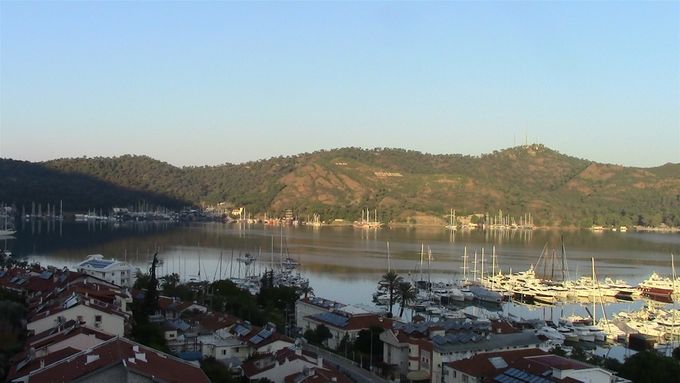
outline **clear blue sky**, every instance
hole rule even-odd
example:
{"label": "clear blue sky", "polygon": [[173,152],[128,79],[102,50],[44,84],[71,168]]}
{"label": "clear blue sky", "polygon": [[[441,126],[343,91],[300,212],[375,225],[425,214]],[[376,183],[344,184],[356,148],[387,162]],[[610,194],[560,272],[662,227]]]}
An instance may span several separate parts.
{"label": "clear blue sky", "polygon": [[433,153],[481,154],[522,142],[526,136],[561,152],[598,161],[650,167],[680,160],[680,2],[291,2],[0,2],[0,8],[0,157],[33,160],[95,155],[145,154],[178,165],[197,165],[244,161],[346,146],[407,148]]}

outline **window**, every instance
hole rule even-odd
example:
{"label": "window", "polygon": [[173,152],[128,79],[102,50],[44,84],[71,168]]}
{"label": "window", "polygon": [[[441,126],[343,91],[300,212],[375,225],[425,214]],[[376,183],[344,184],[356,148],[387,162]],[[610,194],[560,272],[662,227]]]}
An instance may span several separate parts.
{"label": "window", "polygon": [[239,347],[236,347],[235,350],[236,353],[240,352],[239,351]]}
{"label": "window", "polygon": [[222,355],[226,355],[226,351],[224,348],[222,351]]}
{"label": "window", "polygon": [[96,315],[95,318],[95,322],[101,322],[102,320],[102,316],[100,315]]}

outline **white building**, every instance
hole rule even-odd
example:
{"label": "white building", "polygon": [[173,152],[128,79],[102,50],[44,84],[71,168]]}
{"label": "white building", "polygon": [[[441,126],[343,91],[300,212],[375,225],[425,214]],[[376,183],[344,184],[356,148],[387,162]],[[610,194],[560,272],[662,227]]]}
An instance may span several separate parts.
{"label": "white building", "polygon": [[136,281],[137,273],[140,272],[139,268],[135,267],[128,263],[115,260],[115,259],[105,260],[102,254],[94,254],[88,256],[86,260],[77,265],[77,271],[100,278],[106,281],[110,282],[119,286],[132,287]]}
{"label": "white building", "polygon": [[125,324],[130,315],[123,312],[114,306],[92,299],[86,299],[74,294],[64,301],[38,308],[33,316],[28,319],[27,328],[35,333],[39,333],[72,320],[75,320],[85,325],[113,335],[123,336],[125,331]]}
{"label": "white building", "polygon": [[446,320],[437,322],[411,323],[405,324],[396,322],[394,327],[380,334],[380,338],[383,343],[383,360],[385,364],[392,366],[392,375],[413,381],[430,381],[434,383],[441,383],[445,363],[469,358],[479,353],[508,350],[535,348],[541,344],[541,340],[532,332],[518,332],[509,328],[504,330],[505,324],[498,322],[481,321],[475,322],[456,320]]}

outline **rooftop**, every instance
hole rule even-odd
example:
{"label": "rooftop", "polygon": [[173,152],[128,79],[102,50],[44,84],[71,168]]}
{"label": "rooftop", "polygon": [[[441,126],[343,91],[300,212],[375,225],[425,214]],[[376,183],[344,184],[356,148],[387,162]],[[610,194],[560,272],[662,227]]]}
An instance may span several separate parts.
{"label": "rooftop", "polygon": [[455,352],[464,351],[501,349],[515,347],[519,347],[538,346],[541,342],[539,338],[532,332],[523,332],[521,333],[499,334],[490,334],[487,336],[481,336],[477,334],[467,335],[469,334],[454,334],[454,336],[447,335],[446,337],[436,336],[432,338],[434,349],[439,352]]}
{"label": "rooftop", "polygon": [[530,360],[541,364],[547,367],[554,368],[560,370],[578,370],[594,368],[594,366],[589,364],[572,359],[567,358],[556,355],[548,354],[550,355],[541,355],[530,358]]}
{"label": "rooftop", "polygon": [[373,314],[351,315],[346,313],[334,312],[323,312],[306,317],[333,327],[348,330],[356,330],[367,329],[374,326],[381,327],[387,329],[392,327],[392,320],[385,318],[379,314]]}
{"label": "rooftop", "polygon": [[520,359],[528,356],[545,355],[547,354],[538,348],[530,348],[532,349],[513,350],[478,354],[470,358],[447,363],[446,365],[449,367],[475,377],[490,376],[494,376],[499,370],[503,370]]}
{"label": "rooftop", "polygon": [[309,297],[299,300],[305,303],[310,304],[322,308],[330,310],[333,309],[333,310],[342,308],[346,306],[345,304],[338,302],[330,300],[317,297]]}
{"label": "rooftop", "polygon": [[207,377],[200,368],[169,355],[143,346],[124,338],[114,338],[89,349],[52,364],[31,373],[29,378],[30,382],[72,381],[94,373],[108,367],[119,365],[126,370],[150,377],[157,381],[176,382],[210,382]]}

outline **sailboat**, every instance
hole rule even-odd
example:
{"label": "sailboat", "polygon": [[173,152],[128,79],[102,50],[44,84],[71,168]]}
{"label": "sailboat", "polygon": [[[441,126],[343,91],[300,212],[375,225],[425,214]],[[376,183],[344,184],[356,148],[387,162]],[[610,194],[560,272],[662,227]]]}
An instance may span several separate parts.
{"label": "sailboat", "polygon": [[456,224],[455,211],[456,210],[452,209],[450,211],[450,223],[444,227],[448,230],[456,230],[457,225]]}
{"label": "sailboat", "polygon": [[376,229],[381,227],[382,223],[378,221],[377,216],[377,210],[374,210],[374,221],[371,221],[371,217],[370,210],[366,208],[364,217],[364,210],[362,210],[362,216],[360,221],[354,221],[353,226],[356,228],[360,228],[367,229],[376,228]]}
{"label": "sailboat", "polygon": [[7,215],[5,215],[4,218],[4,228],[2,229],[0,229],[0,237],[9,236],[13,236],[16,232],[16,230],[10,229],[8,228],[7,219]]}

